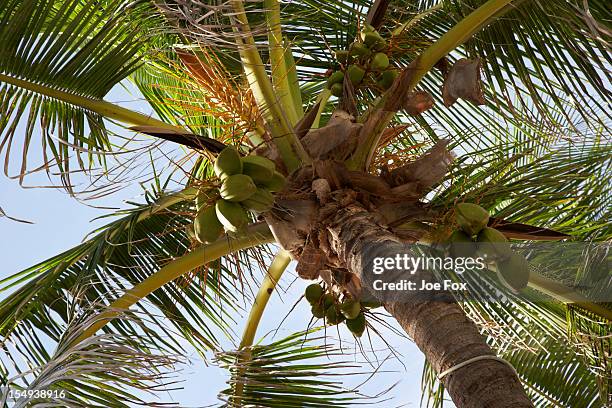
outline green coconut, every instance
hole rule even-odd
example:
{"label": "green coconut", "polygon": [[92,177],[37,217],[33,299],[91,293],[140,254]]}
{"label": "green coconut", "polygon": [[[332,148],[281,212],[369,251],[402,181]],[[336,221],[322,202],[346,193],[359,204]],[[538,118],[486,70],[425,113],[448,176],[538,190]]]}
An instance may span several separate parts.
{"label": "green coconut", "polygon": [[228,146],[220,152],[215,161],[214,166],[214,171],[217,176],[223,179],[228,176],[242,173],[242,162],[241,157],[237,150],[234,147]]}
{"label": "green coconut", "polygon": [[488,259],[495,260],[503,260],[508,258],[512,254],[512,250],[508,241],[504,235],[499,231],[490,227],[485,227],[477,234],[478,248],[478,252]]}
{"label": "green coconut", "polygon": [[194,220],[193,227],[195,239],[202,243],[209,243],[215,241],[223,232],[223,226],[217,216],[215,206],[211,205],[200,210]]}
{"label": "green coconut", "polygon": [[314,304],[311,308],[311,313],[312,313],[314,317],[319,319],[324,318],[326,314],[325,311],[321,305]]}
{"label": "green coconut", "polygon": [[242,205],[246,208],[255,212],[259,213],[263,213],[269,211],[273,207],[274,203],[274,195],[267,190],[262,188],[258,188],[256,192],[246,200],[242,201]]}
{"label": "green coconut", "polygon": [[456,205],[455,212],[455,219],[460,228],[470,236],[474,236],[487,226],[490,217],[488,212],[483,208],[475,204],[469,203],[460,203]]}
{"label": "green coconut", "polygon": [[379,52],[372,57],[370,64],[370,69],[375,71],[382,70],[386,69],[389,65],[389,59],[388,57],[385,53]]}
{"label": "green coconut", "polygon": [[364,69],[357,65],[353,64],[354,65],[350,65],[347,69],[347,74],[351,83],[355,86],[359,85],[362,81],[364,77],[366,72]]}
{"label": "green coconut", "polygon": [[243,165],[243,169],[242,173],[252,178],[255,183],[261,182],[265,182],[270,180],[274,174],[275,168],[275,163],[271,160],[267,158],[260,156],[249,156],[242,158]]}
{"label": "green coconut", "polygon": [[501,283],[515,293],[517,293],[526,287],[529,281],[530,271],[529,263],[525,257],[519,254],[512,252],[508,258],[497,262],[496,274]]}
{"label": "green coconut", "polygon": [[341,84],[343,82],[344,78],[344,73],[341,71],[336,71],[331,74],[327,80],[327,84],[328,88],[330,88],[335,84],[339,83]]}
{"label": "green coconut", "polygon": [[344,64],[348,63],[349,57],[349,52],[346,50],[337,50],[336,52],[335,50],[335,55],[336,59],[339,63]]}
{"label": "green coconut", "polygon": [[455,230],[448,239],[449,247],[449,252],[452,257],[457,258],[468,258],[473,257],[476,251],[476,245],[472,238],[462,231],[460,230]]}
{"label": "green coconut", "polygon": [[256,183],[257,186],[265,189],[271,192],[277,192],[283,190],[287,182],[286,178],[281,172],[275,171],[271,179],[267,181],[263,182]]}
{"label": "green coconut", "polygon": [[356,42],[357,43],[353,43],[350,49],[349,54],[350,56],[354,56],[359,58],[364,57],[368,57],[372,54],[370,50],[367,46],[362,43]]}
{"label": "green coconut", "polygon": [[314,304],[319,303],[320,300],[324,293],[324,291],[320,284],[314,283],[309,285],[308,285],[305,290],[304,295],[306,299],[310,304]]}
{"label": "green coconut", "polygon": [[235,202],[240,202],[245,200],[254,195],[257,191],[257,187],[252,178],[247,175],[241,174],[235,174],[237,175],[232,175],[225,178],[219,191],[222,198],[228,201]]}
{"label": "green coconut", "polygon": [[382,72],[377,79],[377,83],[385,90],[389,89],[399,74],[399,71],[395,69],[390,69]]}
{"label": "green coconut", "polygon": [[343,93],[343,84],[341,83],[336,83],[332,85],[330,89],[332,94],[333,95],[337,97],[341,97]]}
{"label": "green coconut", "polygon": [[357,317],[361,311],[361,305],[359,301],[349,300],[345,300],[340,306],[340,310],[343,315],[348,319],[353,319]]}
{"label": "green coconut", "polygon": [[365,330],[366,326],[366,321],[364,313],[359,313],[355,318],[346,320],[346,324],[348,329],[357,337],[361,337]]}
{"label": "green coconut", "polygon": [[231,232],[236,232],[247,225],[250,221],[248,213],[240,203],[232,202],[222,199],[221,199],[216,202],[215,207],[216,215],[226,231]]}
{"label": "green coconut", "polygon": [[336,325],[342,322],[345,318],[344,316],[335,305],[330,307],[325,310],[325,318],[328,325]]}

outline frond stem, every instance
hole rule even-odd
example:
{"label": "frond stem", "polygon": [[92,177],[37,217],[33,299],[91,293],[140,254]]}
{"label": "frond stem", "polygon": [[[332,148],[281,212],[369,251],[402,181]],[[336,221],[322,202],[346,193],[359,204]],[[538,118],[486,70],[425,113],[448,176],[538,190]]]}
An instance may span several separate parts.
{"label": "frond stem", "polygon": [[278,0],[264,0],[264,5],[266,21],[268,32],[268,43],[270,55],[273,87],[277,94],[280,102],[291,126],[294,126],[298,120],[295,109],[293,99],[290,92],[288,77],[288,72],[285,57],[285,51],[282,40],[280,9],[280,5]]}
{"label": "frond stem", "polygon": [[231,238],[226,235],[211,244],[203,245],[183,256],[168,263],[157,272],[130,289],[122,296],[110,304],[106,310],[101,312],[93,324],[83,331],[76,341],[77,343],[91,336],[113,319],[143,298],[175,279],[198,267],[234,252],[263,244],[272,243],[274,239],[266,223],[251,224],[244,232],[237,237]]}
{"label": "frond stem", "polygon": [[184,129],[164,122],[149,116],[122,107],[103,100],[86,97],[25,80],[0,73],[0,82],[4,82],[35,93],[68,103],[75,106],[83,108],[101,115],[109,119],[131,125],[144,126],[154,126],[172,130],[178,132],[184,132]]}
{"label": "frond stem", "polygon": [[[420,81],[434,66],[437,62],[450,52],[468,40],[480,29],[495,19],[514,9],[508,6],[515,0],[489,0],[460,21],[429,47],[416,59],[416,66],[412,65],[406,68],[412,70],[407,92],[411,92]],[[396,87],[391,87],[380,99],[375,110],[370,112],[370,115],[377,115],[376,123],[372,130],[358,147],[353,155],[347,162],[348,168],[367,170],[372,160],[384,129],[395,115],[395,111],[381,112],[390,94]]]}
{"label": "frond stem", "polygon": [[291,257],[288,251],[281,249],[274,258],[259,289],[250,312],[240,344],[240,348],[250,347],[253,343],[256,332],[262,316],[269,299],[282,275],[291,261]]}
{"label": "frond stem", "polygon": [[310,159],[288,122],[288,118],[278,103],[274,90],[258,51],[251,31],[242,0],[230,0],[238,25],[236,29],[236,41],[244,70],[250,88],[271,130],[273,141],[277,147],[284,162],[290,172],[298,168],[304,163],[310,163]]}
{"label": "frond stem", "polygon": [[[251,354],[250,347],[252,346],[259,323],[272,293],[291,260],[290,252],[281,249],[275,256],[261,284],[248,317],[239,348],[245,352],[238,357],[243,363],[251,359]],[[240,400],[243,394],[244,384],[240,382],[236,386],[235,393],[232,400],[240,406]],[[240,372],[240,376],[244,375],[245,367],[241,365]]]}
{"label": "frond stem", "polygon": [[612,311],[592,302],[582,295],[570,288],[544,276],[532,271],[529,278],[529,286],[563,303],[571,303],[580,307],[612,322]]}

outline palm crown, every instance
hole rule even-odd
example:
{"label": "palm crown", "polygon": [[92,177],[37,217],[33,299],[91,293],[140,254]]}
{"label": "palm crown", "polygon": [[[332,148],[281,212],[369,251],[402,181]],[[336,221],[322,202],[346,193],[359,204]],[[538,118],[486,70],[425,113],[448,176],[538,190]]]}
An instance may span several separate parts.
{"label": "palm crown", "polygon": [[[112,158],[130,153],[136,142],[121,137],[131,130],[187,146],[176,168],[187,173],[178,192],[162,186],[145,194],[146,202],[117,214],[118,218],[72,249],[0,281],[2,291],[10,294],[0,303],[0,330],[3,336],[2,385],[32,389],[68,389],[70,399],[55,399],[62,406],[126,406],[143,401],[132,390],[147,389],[164,376],[150,366],[172,367],[187,345],[231,372],[230,387],[219,395],[230,406],[346,406],[361,398],[324,375],[345,368],[340,351],[324,343],[324,332],[313,329],[271,343],[252,345],[269,296],[293,258],[301,277],[319,279],[349,297],[354,280],[366,282],[346,247],[360,248],[345,225],[365,225],[363,232],[387,239],[411,242],[448,235],[453,227],[452,215],[457,202],[477,203],[490,212],[507,238],[608,242],[610,185],[609,108],[609,18],[604,1],[462,0],[438,1],[308,1],[295,3],[230,1],[226,3],[74,0],[0,0],[0,149],[22,182],[30,171],[46,169],[74,196],[73,172],[112,171]],[[483,354],[495,352],[513,365],[531,401],[538,406],[598,406],[609,403],[611,309],[566,286],[589,276],[588,268],[559,268],[530,273],[528,290],[495,303],[460,299],[443,311],[427,302],[429,313],[445,316],[461,313],[461,324]],[[226,175],[213,167],[217,154],[231,144],[241,156],[266,157],[288,186],[273,190],[274,207],[243,213],[248,224],[231,229],[232,222],[222,222],[227,234],[214,233],[214,216],[198,227],[198,214],[231,194],[223,190]],[[475,406],[464,386],[451,374],[438,381],[436,375],[461,362],[445,355],[435,339],[421,340],[426,313],[410,315],[401,304],[390,302],[384,306],[427,355],[423,384],[428,405],[441,406],[445,385],[458,406]],[[235,303],[247,295],[241,282],[257,283],[247,271],[258,266],[266,270],[237,351],[222,350],[222,338],[234,338],[231,321],[240,311]],[[157,114],[158,120],[103,100],[109,90],[131,80]],[[527,406],[511,370],[492,361],[473,363],[496,369],[518,406]],[[330,235],[309,242],[317,211],[335,209],[324,221]],[[486,294],[499,290],[493,274],[470,283]],[[31,144],[43,143],[42,166],[31,166]],[[372,309],[365,308],[369,331],[376,332],[379,323]],[[359,211],[383,217],[374,225]],[[474,321],[488,338],[480,342]],[[338,286],[338,270],[347,281]],[[51,352],[45,345],[49,340],[57,346]],[[314,185],[311,172],[324,182]]]}

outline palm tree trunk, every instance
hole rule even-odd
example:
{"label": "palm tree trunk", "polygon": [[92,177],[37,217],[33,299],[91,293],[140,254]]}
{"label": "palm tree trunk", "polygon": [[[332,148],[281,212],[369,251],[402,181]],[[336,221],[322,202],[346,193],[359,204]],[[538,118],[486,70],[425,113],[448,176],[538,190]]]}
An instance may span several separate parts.
{"label": "palm tree trunk", "polygon": [[[412,297],[405,292],[401,294],[401,302],[397,297],[390,302],[385,302],[385,308],[398,322],[424,354],[438,374],[474,357],[494,354],[474,323],[468,319],[460,306],[449,298],[449,294],[445,292],[436,293],[433,301],[430,295],[427,300]],[[375,217],[358,204],[338,206],[327,224],[329,245],[349,271],[359,276],[364,289],[373,291],[374,274],[370,273],[375,257],[394,257],[398,254],[410,254],[404,245],[393,235],[375,221]],[[445,376],[442,381],[456,405],[461,408],[492,408],[533,407],[513,369],[505,363],[491,359],[484,359],[469,364]],[[412,276],[417,280],[433,278],[423,271]],[[399,273],[399,271],[388,270],[384,273]]]}

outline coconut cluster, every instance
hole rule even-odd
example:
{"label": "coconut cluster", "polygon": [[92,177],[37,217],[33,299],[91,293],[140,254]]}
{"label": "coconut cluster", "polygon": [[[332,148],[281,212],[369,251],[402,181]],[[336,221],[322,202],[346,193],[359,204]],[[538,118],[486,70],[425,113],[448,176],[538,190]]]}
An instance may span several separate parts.
{"label": "coconut cluster", "polygon": [[328,325],[337,325],[344,322],[353,335],[360,337],[364,333],[366,326],[366,319],[365,314],[370,308],[380,307],[380,303],[366,303],[352,298],[347,292],[340,295],[326,291],[319,283],[313,283],[306,287],[304,296],[311,306],[311,311],[314,317],[318,319],[323,318]]}
{"label": "coconut cluster", "polygon": [[371,26],[366,24],[360,34],[359,40],[353,43],[348,50],[339,50],[335,52],[337,61],[342,65],[343,69],[332,72],[327,81],[327,87],[333,95],[338,97],[342,95],[344,78],[347,77],[355,88],[368,84],[375,84],[379,89],[386,90],[391,86],[399,74],[398,69],[390,65],[387,41]]}
{"label": "coconut cluster", "polygon": [[272,208],[274,201],[273,193],[282,190],[287,182],[285,176],[277,171],[274,162],[264,157],[258,156],[251,156],[241,157],[238,151],[232,147],[228,147],[220,152],[214,164],[214,171],[221,181],[218,193],[219,198],[211,205],[209,195],[201,194],[196,198],[197,215],[194,220],[194,234],[196,239],[201,242],[206,243],[216,240],[223,232],[237,232],[250,222],[249,212],[257,214],[268,211]]}
{"label": "coconut cluster", "polygon": [[504,234],[497,230],[488,226],[490,216],[487,210],[475,204],[469,203],[459,203],[455,209],[455,221],[460,228],[452,232],[448,240],[450,255],[456,257],[473,257],[480,256],[490,264],[494,265],[498,278],[502,284],[515,292],[526,287],[529,279],[529,264],[525,257],[513,251]]}

